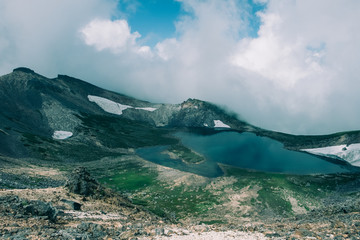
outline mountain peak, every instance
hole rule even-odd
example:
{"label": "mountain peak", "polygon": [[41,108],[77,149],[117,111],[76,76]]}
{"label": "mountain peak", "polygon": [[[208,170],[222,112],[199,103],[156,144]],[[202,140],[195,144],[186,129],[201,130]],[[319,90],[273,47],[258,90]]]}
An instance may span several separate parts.
{"label": "mountain peak", "polygon": [[31,73],[35,73],[35,71],[29,68],[25,67],[19,67],[14,69],[13,68],[13,72],[18,72]]}
{"label": "mountain peak", "polygon": [[190,99],[188,99],[181,104],[181,106],[183,109],[186,108],[195,108],[197,109],[198,107],[202,107],[204,103],[203,101],[196,99],[188,98]]}

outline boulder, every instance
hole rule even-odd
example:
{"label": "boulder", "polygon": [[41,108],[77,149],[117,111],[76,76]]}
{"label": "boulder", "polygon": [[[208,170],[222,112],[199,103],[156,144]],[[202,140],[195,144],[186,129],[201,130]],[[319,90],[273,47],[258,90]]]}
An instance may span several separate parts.
{"label": "boulder", "polygon": [[81,210],[82,204],[79,203],[74,201],[63,199],[61,199],[61,201],[69,205],[72,210],[79,210],[77,211]]}
{"label": "boulder", "polygon": [[58,214],[58,210],[54,207],[53,207],[51,203],[47,203],[39,200],[33,200],[35,201],[30,201],[28,205],[24,206],[24,208],[25,214],[29,214],[35,216],[47,216],[50,221],[55,222]]}
{"label": "boulder", "polygon": [[80,167],[75,169],[69,177],[65,185],[65,186],[70,192],[85,196],[88,196],[96,194],[100,187],[100,185],[90,174],[84,167]]}

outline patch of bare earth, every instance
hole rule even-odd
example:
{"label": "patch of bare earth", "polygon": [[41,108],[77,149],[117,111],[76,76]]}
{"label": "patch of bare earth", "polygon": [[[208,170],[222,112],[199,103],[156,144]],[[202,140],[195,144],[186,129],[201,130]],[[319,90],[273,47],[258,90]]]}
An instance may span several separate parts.
{"label": "patch of bare earth", "polygon": [[215,195],[219,196],[220,204],[216,205],[212,211],[213,215],[225,216],[228,223],[234,223],[238,224],[240,222],[245,223],[254,221],[254,216],[258,215],[257,214],[257,210],[253,208],[251,201],[257,201],[258,191],[262,188],[254,184],[247,186],[239,190],[234,190],[233,185],[238,180],[234,177],[219,177],[208,184],[205,189],[209,190],[211,192]]}
{"label": "patch of bare earth", "polygon": [[175,169],[160,165],[150,162],[144,160],[140,158],[138,158],[138,159],[143,161],[144,167],[146,167],[154,169],[158,174],[158,180],[160,181],[164,181],[168,183],[172,186],[178,186],[183,185],[195,187],[199,186],[203,186],[207,184],[210,180],[210,179],[205,177],[194,174],[193,173],[185,172]]}
{"label": "patch of bare earth", "polygon": [[30,165],[19,167],[8,168],[4,168],[3,167],[2,172],[8,173],[16,175],[27,175],[31,177],[46,177],[55,180],[66,180],[66,177],[57,169],[55,169],[47,167],[42,167],[34,165]]}

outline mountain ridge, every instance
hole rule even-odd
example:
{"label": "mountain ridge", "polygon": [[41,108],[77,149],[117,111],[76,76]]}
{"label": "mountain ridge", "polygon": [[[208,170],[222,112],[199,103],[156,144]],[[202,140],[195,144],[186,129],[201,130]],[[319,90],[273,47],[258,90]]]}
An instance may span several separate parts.
{"label": "mountain ridge", "polygon": [[[80,113],[121,117],[136,121],[140,121],[156,127],[179,128],[214,128],[217,121],[221,121],[225,126],[229,126],[231,130],[241,132],[252,132],[260,136],[272,138],[283,143],[286,148],[294,150],[345,144],[347,145],[360,142],[360,131],[343,132],[324,135],[294,135],[262,129],[240,120],[234,115],[211,103],[191,98],[179,104],[170,104],[152,103],[136,99],[125,95],[100,88],[85,81],[65,75],[59,74],[56,78],[50,79],[43,76],[28,68],[22,67],[16,69],[11,73],[0,77],[0,107],[2,111],[0,118],[2,123],[0,127],[2,134],[8,133],[7,137],[17,133],[13,131],[10,135],[7,129],[15,124],[17,130],[50,137],[55,130],[72,131],[81,124],[76,116]],[[94,102],[89,102],[89,96],[96,96],[122,105],[129,106],[120,116],[107,112]],[[145,111],[150,108],[157,111]]]}

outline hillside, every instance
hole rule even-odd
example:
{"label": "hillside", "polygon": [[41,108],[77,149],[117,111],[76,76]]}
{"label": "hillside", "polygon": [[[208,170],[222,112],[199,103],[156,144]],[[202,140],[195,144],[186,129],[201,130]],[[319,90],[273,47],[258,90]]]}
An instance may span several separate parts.
{"label": "hillside", "polygon": [[[97,239],[95,235],[81,235],[93,228],[98,228],[101,239],[109,236],[122,239],[143,238],[189,237],[200,232],[214,234],[221,231],[220,238],[232,236],[236,239],[291,238],[299,239],[314,237],[320,239],[340,238],[359,239],[360,209],[359,201],[360,191],[360,131],[345,132],[319,136],[298,136],[267,130],[251,125],[211,103],[191,98],[179,104],[152,103],[103,89],[63,74],[51,80],[27,68],[17,68],[11,73],[0,77],[0,193],[2,214],[0,218],[8,223],[0,227],[0,238],[16,238],[26,233],[29,238],[50,239],[48,233],[42,235],[39,229],[45,226],[54,230],[52,238],[72,239],[77,236]],[[233,156],[243,152],[260,160],[259,150],[249,143],[249,138],[256,146],[260,146],[287,157],[281,161],[267,164],[266,168],[244,167],[217,154],[216,149],[230,147],[228,155]],[[87,196],[72,192],[64,186],[69,176],[76,175],[79,167],[87,169],[97,183],[102,194]],[[33,206],[36,199],[64,212],[58,216],[59,222],[52,222],[45,216],[40,216],[41,222],[34,224],[39,216],[25,211],[20,205]],[[80,203],[83,210],[74,210],[61,200]],[[281,165],[292,165],[295,160],[294,171],[284,171]],[[303,168],[312,168],[310,172],[295,172]],[[79,218],[87,214],[99,215],[95,217]],[[210,150],[207,144],[211,141],[215,141]],[[301,160],[286,159],[294,155]],[[30,224],[26,231],[21,230],[26,224]]]}

